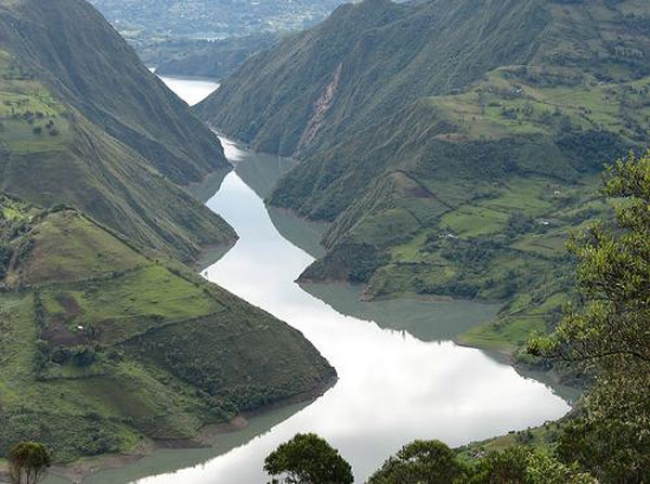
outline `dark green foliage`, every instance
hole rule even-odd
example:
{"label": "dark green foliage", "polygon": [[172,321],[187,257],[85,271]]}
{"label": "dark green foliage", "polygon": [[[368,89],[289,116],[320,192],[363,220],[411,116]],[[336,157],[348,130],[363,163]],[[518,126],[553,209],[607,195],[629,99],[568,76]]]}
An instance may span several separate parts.
{"label": "dark green foliage", "polygon": [[508,447],[502,452],[492,452],[478,462],[476,469],[472,472],[472,476],[468,481],[469,484],[527,484],[531,482],[528,478],[528,460],[529,452],[521,447]]}
{"label": "dark green foliage", "polygon": [[40,481],[51,464],[51,458],[49,453],[45,447],[40,443],[34,442],[22,442],[13,447],[9,453],[10,476],[13,484],[36,484]]}
{"label": "dark green foliage", "polygon": [[648,294],[650,283],[647,267],[650,260],[650,220],[648,216],[650,205],[650,153],[637,157],[633,154],[611,166],[607,172],[604,194],[618,199],[614,226],[600,222],[572,239],[569,248],[579,261],[577,280],[582,298],[578,305],[569,306],[564,319],[551,337],[533,340],[530,351],[550,358],[565,361],[596,372],[597,377],[586,401],[583,418],[569,426],[560,441],[559,454],[569,462],[576,460],[604,483],[646,483],[650,474],[650,448],[647,437],[650,361]]}
{"label": "dark green foliage", "polygon": [[619,135],[606,131],[589,131],[580,133],[566,133],[559,137],[557,143],[563,153],[572,160],[573,164],[578,171],[591,171],[600,172],[608,161],[615,159],[623,155],[628,147]]}
{"label": "dark green foliage", "polygon": [[[210,405],[220,408],[232,408],[236,412],[255,409],[270,403],[296,395],[307,394],[316,387],[324,386],[336,374],[313,350],[312,346],[304,340],[301,334],[264,313],[233,301],[228,310],[197,320],[160,328],[137,337],[122,346],[126,351],[144,362],[152,362],[168,371],[177,378],[198,388],[209,396]],[[300,372],[289,374],[281,369],[289,366],[302,368]],[[275,348],[272,354],[265,354],[264,347],[274,341]],[[233,319],[240,322],[235,330],[230,323]]]}
{"label": "dark green foliage", "polygon": [[368,484],[595,484],[594,478],[585,473],[581,473],[573,466],[563,464],[554,457],[542,451],[511,444],[502,451],[479,452],[476,456],[462,458],[458,453],[439,441],[416,441],[403,447],[397,455],[388,459],[369,479]]}
{"label": "dark green foliage", "polygon": [[0,279],[4,278],[6,273],[8,264],[13,254],[13,249],[8,245],[0,244]]}
{"label": "dark green foliage", "polygon": [[82,457],[89,457],[109,453],[116,453],[123,449],[128,443],[123,441],[119,424],[104,417],[98,420],[94,415],[69,415],[62,413],[38,412],[32,412],[27,409],[18,412],[11,410],[0,417],[0,423],[3,427],[0,442],[0,454],[9,456],[6,444],[14,439],[26,438],[35,439],[43,443],[51,452],[51,458],[53,462],[69,462]]}
{"label": "dark green foliage", "polygon": [[587,420],[580,418],[564,426],[558,440],[557,454],[562,461],[571,463],[575,462],[605,483],[622,484],[648,484],[650,473],[650,456],[647,450],[650,445],[650,440],[644,430],[638,426],[617,419],[613,420]]}
{"label": "dark green foliage", "polygon": [[91,347],[87,346],[79,346],[73,348],[71,352],[71,360],[73,365],[81,367],[93,365],[92,364],[96,361],[97,357],[95,350]]}
{"label": "dark green foliage", "polygon": [[[333,448],[324,440],[313,433],[307,434],[298,434],[291,440],[280,445],[276,450],[266,457],[264,465],[264,470],[274,477],[271,483],[300,484],[352,484],[354,480],[350,466],[339,454],[337,450]],[[279,480],[274,476],[281,476]]]}
{"label": "dark green foliage", "polygon": [[378,248],[369,244],[349,242],[343,242],[332,249],[324,259],[315,262],[305,270],[301,276],[301,280],[325,281],[330,280],[345,280],[355,284],[367,282],[372,276],[377,268],[386,262],[386,255]]}
{"label": "dark green foliage", "polygon": [[368,484],[448,484],[459,482],[465,475],[467,471],[463,465],[458,461],[454,452],[442,442],[436,441],[414,441],[401,449],[395,456],[388,459],[369,479]]}

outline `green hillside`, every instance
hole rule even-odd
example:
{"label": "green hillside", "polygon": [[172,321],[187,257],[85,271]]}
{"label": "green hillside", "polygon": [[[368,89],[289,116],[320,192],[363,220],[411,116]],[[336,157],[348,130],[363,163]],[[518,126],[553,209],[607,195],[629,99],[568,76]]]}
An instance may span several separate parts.
{"label": "green hillside", "polygon": [[183,262],[193,262],[207,246],[227,247],[237,238],[231,227],[180,186],[220,174],[227,166],[219,140],[177,98],[141,64],[133,52],[89,5],[79,0],[0,0],[0,457],[19,441],[32,440],[45,442],[57,462],[128,450],[154,439],[196,445],[197,432],[207,424],[225,422],[237,414],[287,399],[306,398],[327,387],[337,374],[299,332],[194,274]]}
{"label": "green hillside", "polygon": [[645,149],[650,123],[650,6],[641,0],[553,1],[549,0],[485,1],[432,0],[413,4],[395,4],[385,0],[370,0],[338,8],[324,23],[248,60],[218,91],[197,107],[196,113],[229,135],[249,143],[256,149],[295,156],[302,162],[285,176],[268,199],[271,205],[289,208],[306,217],[333,222],[322,240],[329,253],[302,274],[303,281],[346,280],[364,284],[367,298],[447,296],[507,303],[494,325],[477,329],[462,338],[467,343],[510,352],[522,344],[533,330],[543,331],[553,327],[569,294],[571,265],[563,250],[569,231],[595,216],[608,217],[611,209],[598,197],[597,182],[602,166],[631,149]]}
{"label": "green hillside", "polygon": [[232,243],[236,236],[226,223],[188,195],[177,185],[201,180],[207,173],[227,168],[220,144],[214,135],[190,113],[187,106],[175,96],[141,64],[131,49],[88,4],[75,0],[58,0],[47,2],[2,0],[0,4],[0,164],[0,188],[41,207],[63,203],[78,208],[130,238],[133,242],[187,261],[194,260],[203,246]]}
{"label": "green hillside", "polygon": [[82,0],[54,0],[46,2],[13,1],[5,2],[1,23],[10,50],[28,72],[32,72],[50,88],[64,102],[75,107],[93,123],[135,150],[172,181],[181,184],[199,180],[208,172],[228,166],[218,141],[200,121],[188,114],[188,107],[165,87],[139,60],[135,53],[92,6]]}
{"label": "green hillside", "polygon": [[107,229],[77,211],[63,208],[43,211],[0,196],[0,226],[2,265],[0,356],[0,455],[5,455],[16,441],[35,440],[46,443],[59,463],[81,457],[128,450],[145,439],[191,441],[203,425],[226,421],[237,413],[291,397],[310,394],[325,387],[335,376],[334,370],[297,331],[182,268],[163,265],[126,244]]}

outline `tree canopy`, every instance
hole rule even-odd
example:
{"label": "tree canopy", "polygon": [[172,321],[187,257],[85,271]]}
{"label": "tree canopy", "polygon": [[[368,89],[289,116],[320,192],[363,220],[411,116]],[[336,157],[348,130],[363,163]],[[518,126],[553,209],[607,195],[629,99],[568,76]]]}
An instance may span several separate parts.
{"label": "tree canopy", "polygon": [[10,475],[12,484],[37,484],[41,479],[51,464],[51,458],[49,453],[45,447],[40,443],[36,442],[22,442],[13,447],[9,454],[9,459]]}
{"label": "tree canopy", "polygon": [[[298,433],[292,440],[282,444],[265,459],[264,470],[274,477],[271,483],[302,484],[352,484],[354,480],[350,464],[341,457],[338,451],[331,446],[323,439],[313,433],[303,434]],[[280,480],[276,479],[276,475],[280,477]]]}
{"label": "tree canopy", "polygon": [[454,482],[464,473],[464,468],[457,460],[454,452],[445,444],[437,440],[427,441],[417,440],[404,446],[394,457],[390,457],[383,465],[369,480],[369,484],[446,484]]}
{"label": "tree canopy", "polygon": [[650,204],[650,152],[640,156],[631,154],[608,169],[605,176],[604,194],[614,199],[615,218],[613,223],[598,222],[587,230],[571,238],[568,249],[579,260],[577,280],[582,301],[567,308],[566,316],[552,336],[534,340],[530,348],[534,353],[578,364],[596,374],[596,381],[585,399],[582,417],[568,426],[560,440],[559,455],[567,461],[578,461],[603,483],[642,484],[650,482]]}

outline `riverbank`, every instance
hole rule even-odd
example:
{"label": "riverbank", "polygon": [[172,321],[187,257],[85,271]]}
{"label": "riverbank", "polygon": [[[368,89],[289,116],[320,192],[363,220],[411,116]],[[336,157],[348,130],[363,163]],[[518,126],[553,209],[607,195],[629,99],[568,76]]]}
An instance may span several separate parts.
{"label": "riverbank", "polygon": [[[363,482],[389,456],[406,443],[416,439],[440,439],[452,447],[540,424],[562,416],[570,407],[545,386],[518,375],[512,367],[498,362],[479,351],[458,347],[446,335],[434,333],[444,327],[457,332],[459,325],[484,321],[487,315],[486,306],[468,302],[445,303],[409,301],[407,305],[422,304],[421,321],[411,324],[412,311],[397,307],[391,317],[380,302],[372,304],[384,317],[357,318],[354,313],[340,311],[307,293],[293,282],[315,258],[280,235],[261,197],[274,181],[270,174],[281,173],[290,164],[281,159],[249,152],[227,145],[224,151],[237,168],[228,174],[206,205],[230,223],[241,238],[216,264],[201,271],[203,276],[280,319],[302,333],[338,371],[339,380],[336,386],[309,405],[301,404],[267,412],[238,423],[242,430],[219,435],[215,448],[177,449],[158,448],[151,454],[117,470],[93,473],[85,479],[88,484],[120,484],[139,481],[143,484],[198,484],[206,482],[266,482],[262,471],[264,457],[298,432],[316,432],[338,449],[353,466],[357,482]],[[288,219],[290,229],[300,231],[300,224]],[[271,354],[258,354],[257,358],[278,358]],[[409,330],[426,328],[416,337]]]}
{"label": "riverbank", "polygon": [[[276,411],[298,405],[306,405],[312,402],[324,394],[336,384],[338,378],[334,377],[327,382],[309,391],[265,405],[254,410],[240,413],[228,422],[204,426],[193,439],[163,440],[143,440],[129,452],[85,458],[65,465],[55,465],[49,470],[49,475],[69,483],[75,484],[86,482],[93,475],[107,471],[122,469],[136,462],[151,456],[158,451],[165,450],[173,450],[210,449],[217,445],[224,436],[242,431],[248,428],[252,420],[263,417]],[[2,479],[9,481],[7,462],[0,461],[0,484],[4,484]]]}

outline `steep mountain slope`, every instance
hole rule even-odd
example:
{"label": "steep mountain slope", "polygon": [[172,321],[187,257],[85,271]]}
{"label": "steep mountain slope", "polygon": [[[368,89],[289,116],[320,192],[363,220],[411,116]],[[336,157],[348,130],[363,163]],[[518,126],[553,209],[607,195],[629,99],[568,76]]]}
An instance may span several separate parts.
{"label": "steep mountain slope", "polygon": [[0,185],[3,190],[40,205],[63,203],[80,208],[142,245],[189,261],[196,257],[201,247],[210,244],[231,243],[236,235],[222,220],[190,197],[175,184],[201,180],[209,172],[228,167],[218,140],[203,124],[190,114],[187,106],[175,96],[141,64],[133,52],[92,7],[80,0],[55,0],[50,2],[5,0],[0,3],[0,87],[2,102],[0,113],[3,128],[0,132]]}
{"label": "steep mountain slope", "polygon": [[26,0],[4,12],[2,27],[4,34],[9,40],[12,52],[30,69],[37,71],[40,79],[47,84],[62,101],[75,107],[92,122],[148,159],[161,173],[176,183],[184,184],[200,180],[207,172],[227,167],[219,142],[196,118],[187,115],[187,106],[172,93],[142,65],[135,53],[126,43],[87,2],[80,0],[57,0],[42,2]]}
{"label": "steep mountain slope", "polygon": [[548,0],[462,2],[437,0],[416,4],[396,4],[386,0],[368,0],[359,4],[341,6],[322,24],[283,42],[279,47],[256,56],[196,110],[200,116],[259,149],[289,155],[338,142],[350,131],[365,126],[374,119],[394,113],[421,97],[444,94],[467,87],[495,68],[508,65],[539,65],[586,68],[601,80],[647,75],[650,71],[647,59],[648,40],[641,27],[644,17],[625,15],[645,7],[637,0],[607,7],[604,1],[572,2],[555,2]]}
{"label": "steep mountain slope", "polygon": [[596,214],[607,215],[609,208],[600,201],[593,184],[603,164],[633,148],[641,149],[648,142],[650,103],[650,6],[641,0],[596,0],[574,1],[531,0],[503,1],[440,0],[398,5],[385,0],[370,0],[338,8],[324,23],[250,59],[221,89],[196,108],[196,113],[229,135],[248,142],[256,149],[297,156],[302,162],[285,176],[268,200],[271,204],[296,210],[300,215],[333,222],[323,241],[329,253],[303,274],[303,280],[347,280],[364,283],[368,298],[404,296],[449,296],[510,302],[501,313],[500,335],[485,335],[485,345],[524,341],[530,327],[543,331],[554,323],[570,283],[563,245],[568,231]]}
{"label": "steep mountain slope", "polygon": [[76,211],[64,208],[42,211],[1,196],[0,201],[0,240],[2,292],[0,299],[0,376],[0,455],[5,455],[18,440],[37,440],[46,443],[58,461],[129,449],[142,441],[142,435],[155,440],[190,441],[204,424],[226,421],[239,412],[291,397],[306,396],[326,386],[336,373],[299,332],[180,267],[165,266],[126,244],[103,226]]}

